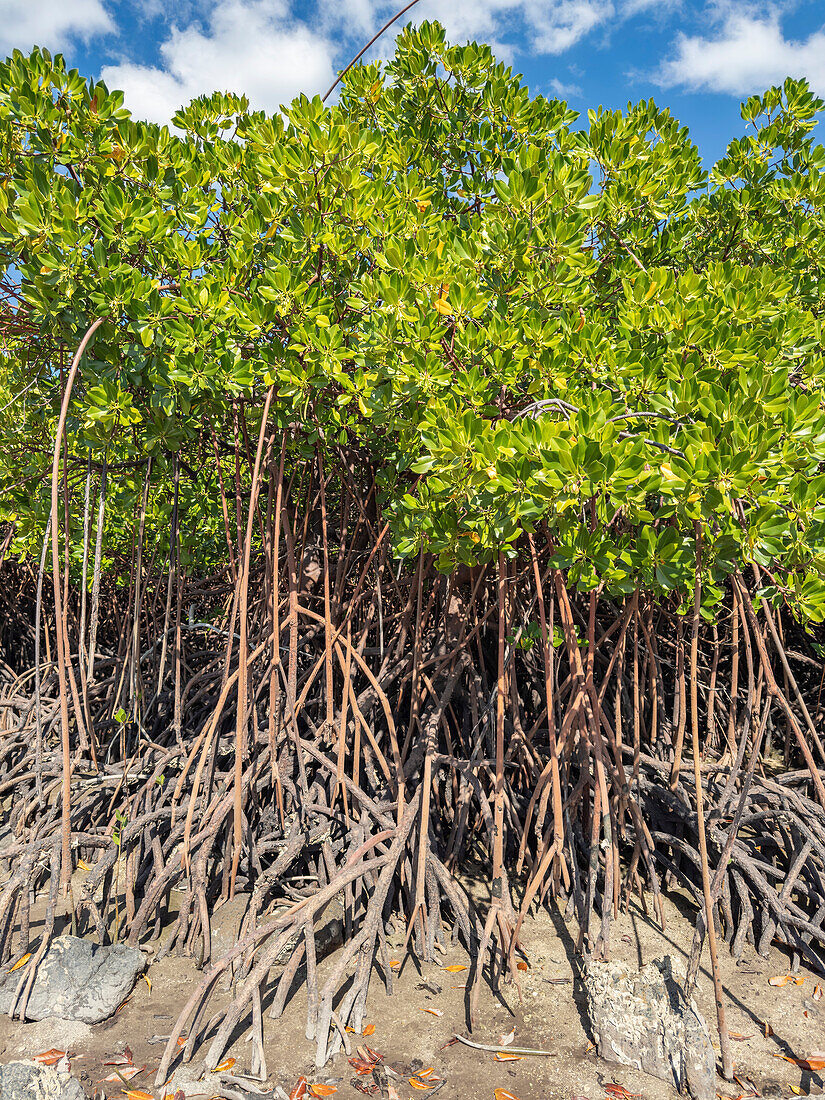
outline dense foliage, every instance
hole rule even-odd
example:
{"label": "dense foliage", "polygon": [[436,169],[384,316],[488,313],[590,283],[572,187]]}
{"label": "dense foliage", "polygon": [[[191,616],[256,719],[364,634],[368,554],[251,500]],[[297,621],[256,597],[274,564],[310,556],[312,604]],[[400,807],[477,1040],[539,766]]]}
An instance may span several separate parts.
{"label": "dense foliage", "polygon": [[[170,524],[173,456],[180,456],[181,549],[184,565],[208,570],[226,557],[222,488],[235,477],[230,439],[255,440],[263,395],[273,386],[272,421],[288,433],[287,463],[320,447],[327,464],[357,453],[373,467],[401,557],[430,549],[443,569],[488,560],[545,521],[557,563],[581,589],[688,591],[695,568],[694,526],[702,524],[705,603],[718,601],[726,572],[753,561],[766,569],[777,593],[805,619],[825,617],[823,351],[825,152],[811,137],[821,102],[793,79],[742,105],[749,131],[706,176],[686,130],[650,100],[622,112],[592,111],[583,130],[566,104],[534,96],[483,46],[450,47],[437,24],[403,32],[391,63],[352,69],[335,107],[299,97],[281,117],[249,111],[245,99],[216,93],[178,112],[174,131],[132,121],[119,93],[85,80],[43,51],[13,57],[0,68],[0,242],[7,305],[8,333],[0,369],[2,518],[14,524],[13,552],[37,554],[44,534],[50,453],[61,393],[60,375],[92,319],[105,317],[73,393],[67,434],[71,485],[106,462],[112,471],[104,548],[111,560],[129,551],[148,458],[153,462],[145,522],[148,552],[163,551]],[[73,556],[83,557],[77,508]]]}
{"label": "dense foliage", "polygon": [[[216,1024],[203,1065],[215,1070],[241,1019],[252,1014],[253,1071],[266,1078],[261,1000],[278,1017],[306,952],[307,1028],[319,1066],[362,1024],[375,956],[387,958],[386,923],[392,912],[407,922],[407,947],[431,962],[448,920],[468,951],[471,1024],[485,970],[493,983],[515,970],[525,914],[549,896],[578,922],[577,948],[606,956],[612,919],[636,891],[661,912],[661,871],[689,891],[699,910],[688,985],[696,976],[706,914],[715,908],[737,958],[747,937],[764,950],[775,940],[825,971],[825,804],[821,650],[812,641],[825,614],[825,150],[812,137],[823,103],[792,78],[742,105],[747,132],[706,175],[686,129],[651,101],[580,120],[564,103],[533,96],[483,45],[449,46],[437,24],[401,33],[392,62],[350,69],[335,106],[302,97],[275,117],[249,111],[246,99],[218,92],[179,111],[171,130],[132,121],[121,97],[39,50],[0,64],[0,808],[11,841],[0,852],[9,872],[0,901],[0,972],[29,954],[31,897],[50,889],[46,921],[11,1008],[21,1014],[54,930],[58,881],[80,931],[138,944],[165,934],[160,952],[199,954],[206,970],[169,1037],[156,1082]],[[212,962],[209,907],[240,889],[249,895],[237,945]],[[315,969],[315,933],[333,896],[345,897],[345,943],[322,986]],[[480,915],[459,874],[470,858],[491,869],[490,903]],[[724,1074],[732,1072],[712,921],[708,923]],[[215,978],[232,965],[233,1003],[209,1016]],[[787,774],[770,778],[772,751]]]}

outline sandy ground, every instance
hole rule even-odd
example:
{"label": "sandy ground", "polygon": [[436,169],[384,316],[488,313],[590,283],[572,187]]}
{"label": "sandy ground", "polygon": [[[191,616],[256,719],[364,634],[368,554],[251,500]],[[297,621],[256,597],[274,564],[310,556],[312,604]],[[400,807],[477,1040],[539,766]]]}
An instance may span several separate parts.
{"label": "sandy ground", "polygon": [[[461,948],[450,948],[437,964],[422,965],[409,958],[395,975],[395,995],[387,997],[378,968],[373,973],[367,1022],[376,1028],[366,1040],[353,1036],[353,1046],[366,1042],[403,1076],[395,1083],[401,1100],[425,1094],[407,1081],[411,1071],[431,1067],[443,1083],[437,1092],[440,1100],[493,1100],[495,1088],[504,1088],[519,1100],[552,1100],[557,1097],[604,1100],[606,1083],[616,1083],[648,1100],[661,1100],[678,1095],[664,1083],[641,1072],[600,1061],[590,1044],[580,983],[573,975],[573,945],[577,929],[553,909],[525,922],[522,939],[531,968],[520,975],[520,990],[514,985],[503,986],[497,995],[484,985],[473,1040],[495,1046],[514,1027],[516,1046],[553,1051],[551,1055],[498,1063],[494,1055],[449,1042],[457,1032],[467,1036],[465,979],[470,971],[449,972],[445,967],[470,963]],[[739,1083],[716,1079],[720,1096],[736,1098],[753,1090],[766,1097],[823,1092],[823,1075],[804,1071],[782,1056],[806,1059],[825,1049],[825,999],[814,1000],[817,977],[803,968],[799,972],[802,983],[771,987],[769,978],[788,973],[789,958],[776,948],[764,960],[748,945],[738,967],[722,945],[721,963],[730,1030],[738,1036],[732,1044]],[[201,976],[190,959],[173,957],[153,964],[147,972],[152,986],[142,979],[115,1018],[91,1027],[51,1020],[25,1024],[0,1017],[0,1063],[55,1047],[71,1051],[73,1071],[91,1095],[123,1098],[126,1085],[101,1081],[110,1071],[101,1064],[129,1045],[136,1065],[147,1067],[128,1084],[163,1098],[152,1085],[164,1044],[150,1038],[168,1035],[180,1009]],[[354,1073],[343,1053],[319,1072],[314,1068],[314,1046],[304,1036],[306,1006],[302,990],[297,988],[281,1020],[264,1019],[269,1090],[280,1084],[288,1093],[302,1073],[312,1082],[334,1084],[341,1099],[360,1096],[351,1083]],[[612,957],[638,965],[668,953],[686,958],[693,924],[671,900],[666,902],[667,927],[664,932],[634,903],[612,926]],[[696,999],[714,1035],[715,1012],[706,956]],[[215,913],[218,943],[233,943],[237,908]],[[237,1060],[232,1073],[249,1072],[250,1046],[241,1032],[228,1054]],[[213,1097],[218,1079],[211,1077],[186,1097]],[[400,959],[403,936],[400,929],[391,946]],[[228,993],[219,987],[212,1003],[216,1008]],[[321,981],[332,957],[318,967]]]}

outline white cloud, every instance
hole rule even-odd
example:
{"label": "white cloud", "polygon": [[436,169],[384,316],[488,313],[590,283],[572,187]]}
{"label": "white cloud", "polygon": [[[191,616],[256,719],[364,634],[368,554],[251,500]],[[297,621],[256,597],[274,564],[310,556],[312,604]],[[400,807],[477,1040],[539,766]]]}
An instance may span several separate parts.
{"label": "white cloud", "polygon": [[557,54],[570,48],[598,27],[607,24],[616,14],[612,0],[558,0],[553,5],[539,2],[530,4],[527,14],[532,24],[534,38],[533,45],[535,52]]}
{"label": "white cloud", "polygon": [[690,89],[745,95],[762,92],[770,85],[781,83],[786,76],[806,77],[819,94],[825,93],[825,31],[820,30],[799,41],[786,39],[782,30],[779,10],[773,6],[759,11],[750,7],[733,8],[726,4],[718,10],[719,25],[716,34],[706,37],[681,34],[676,38],[674,55],[663,62],[655,78],[662,86],[682,85]]}
{"label": "white cloud", "polygon": [[[536,54],[559,54],[572,47],[598,29],[608,29],[642,14],[660,21],[681,6],[682,0],[420,0],[417,5],[404,15],[373,51],[373,55],[385,56],[391,51],[394,35],[409,21],[437,20],[444,25],[448,39],[457,42],[473,39],[491,43],[498,56],[505,57],[516,52],[528,52]],[[353,41],[360,34],[364,42],[399,9],[398,0],[330,0],[322,9],[323,26],[331,33]],[[504,43],[509,33],[515,45]]]}
{"label": "white cloud", "polygon": [[27,53],[35,44],[55,51],[64,48],[74,39],[88,40],[98,34],[114,32],[115,25],[101,0],[0,0],[0,55],[6,55],[16,47]]}
{"label": "white cloud", "polygon": [[325,91],[334,78],[333,56],[336,43],[290,16],[288,5],[280,0],[218,0],[204,25],[193,23],[181,28],[173,26],[167,39],[160,46],[163,68],[124,63],[104,67],[101,75],[110,87],[124,89],[126,104],[136,117],[166,123],[178,108],[197,96],[217,90],[247,94],[252,107],[273,112],[303,91],[310,95]]}
{"label": "white cloud", "polygon": [[[614,0],[447,0],[422,0],[395,25],[400,29],[407,21],[439,20],[444,26],[449,40],[460,42],[470,39],[495,42],[511,29],[526,34],[526,52],[556,54],[568,49],[597,27],[605,23],[616,14]],[[399,8],[396,0],[339,0],[328,5],[326,20],[344,30],[374,31]],[[632,3],[638,0],[624,0]]]}
{"label": "white cloud", "polygon": [[568,99],[572,97],[582,95],[582,89],[578,84],[572,83],[566,83],[554,77],[549,82],[549,88],[555,96],[561,99]]}
{"label": "white cloud", "polygon": [[658,21],[683,5],[681,0],[624,0],[622,7],[622,12],[625,18],[630,18],[639,14],[650,14]]}
{"label": "white cloud", "polygon": [[[337,72],[398,9],[399,0],[330,0],[312,5],[296,0],[143,0],[143,13],[153,18],[163,11],[168,29],[159,47],[159,62],[155,65],[138,64],[125,53],[118,64],[106,65],[101,74],[110,86],[124,89],[126,101],[136,116],[160,122],[169,120],[177,108],[197,96],[217,89],[246,93],[254,107],[275,111],[299,93],[324,93]],[[367,60],[391,55],[395,36],[407,22],[429,19],[442,21],[449,40],[459,42],[473,39],[490,43],[498,57],[510,63],[521,53],[559,55],[600,29],[603,33],[656,5],[657,12],[668,11],[681,0],[419,0],[368,53]],[[100,4],[103,0],[73,0],[77,3]],[[35,6],[47,0],[25,0]],[[123,0],[137,7],[139,0]]]}

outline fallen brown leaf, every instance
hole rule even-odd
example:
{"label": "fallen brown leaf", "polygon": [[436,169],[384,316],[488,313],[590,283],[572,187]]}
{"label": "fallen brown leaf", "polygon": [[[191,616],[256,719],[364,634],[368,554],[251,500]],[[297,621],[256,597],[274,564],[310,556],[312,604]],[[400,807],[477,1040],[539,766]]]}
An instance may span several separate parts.
{"label": "fallen brown leaf", "polygon": [[223,1072],[229,1070],[235,1065],[236,1059],[234,1058],[227,1058],[218,1064],[215,1068],[213,1072]]}
{"label": "fallen brown leaf", "polygon": [[783,987],[789,984],[801,985],[804,981],[804,976],[796,976],[789,974],[771,977],[769,980],[769,985],[776,987]]}
{"label": "fallen brown leaf", "polygon": [[730,1039],[737,1041],[744,1041],[752,1038],[752,1035],[747,1035],[729,1030],[728,1034]]}
{"label": "fallen brown leaf", "polygon": [[312,1094],[317,1097],[323,1097],[331,1095],[338,1091],[336,1086],[324,1084],[325,1083],[317,1083],[309,1086]]}
{"label": "fallen brown leaf", "polygon": [[103,1079],[104,1082],[110,1082],[114,1083],[121,1082],[127,1083],[146,1069],[146,1066],[138,1067],[130,1064],[122,1066],[120,1069],[115,1068],[114,1072]]}
{"label": "fallen brown leaf", "polygon": [[525,972],[530,969],[529,965],[526,961],[520,960],[517,964],[517,970]]}
{"label": "fallen brown leaf", "polygon": [[467,969],[466,965],[456,964],[446,966],[442,967],[441,969],[449,973],[457,973],[468,970]]}
{"label": "fallen brown leaf", "polygon": [[507,1090],[503,1088],[496,1088],[494,1091],[495,1100],[518,1100],[518,1098]]}
{"label": "fallen brown leaf", "polygon": [[622,1086],[615,1083],[608,1083],[603,1086],[606,1092],[617,1100],[627,1100],[632,1097],[640,1097],[642,1094],[631,1093]]}
{"label": "fallen brown leaf", "polygon": [[370,1036],[375,1033],[376,1028],[374,1024],[367,1024],[362,1031],[362,1035],[365,1037]]}
{"label": "fallen brown leaf", "polygon": [[783,1056],[785,1060],[795,1065],[801,1069],[808,1072],[818,1072],[825,1069],[825,1058],[814,1058],[804,1059],[787,1056]]}
{"label": "fallen brown leaf", "polygon": [[500,1051],[495,1053],[494,1057],[496,1061],[503,1062],[518,1060],[522,1059],[521,1055]]}
{"label": "fallen brown leaf", "polygon": [[379,1091],[377,1085],[373,1083],[369,1084],[360,1081],[356,1078],[352,1078],[350,1084],[358,1091],[369,1096],[375,1095]]}
{"label": "fallen brown leaf", "polygon": [[425,1007],[421,1011],[429,1013],[435,1016],[440,1017],[444,1014],[442,1010],[429,1007]]}
{"label": "fallen brown leaf", "polygon": [[749,1088],[738,1074],[733,1074],[733,1079],[739,1086],[742,1092],[738,1100],[743,1100],[747,1097],[755,1097],[759,1095],[758,1091],[753,1086],[753,1082],[751,1078],[746,1078],[745,1080],[751,1083]]}
{"label": "fallen brown leaf", "polygon": [[306,1094],[308,1090],[308,1079],[304,1076],[300,1076],[298,1080],[289,1095],[289,1100],[301,1100]]}
{"label": "fallen brown leaf", "polygon": [[126,1096],[128,1100],[155,1100],[152,1094],[144,1090],[121,1090]]}
{"label": "fallen brown leaf", "polygon": [[823,989],[821,985],[817,983],[814,988],[812,996],[813,1000],[818,1001],[822,998],[823,994]]}
{"label": "fallen brown leaf", "polygon": [[65,1056],[67,1052],[53,1048],[48,1051],[35,1055],[32,1060],[44,1066],[50,1066],[54,1065],[58,1062]]}

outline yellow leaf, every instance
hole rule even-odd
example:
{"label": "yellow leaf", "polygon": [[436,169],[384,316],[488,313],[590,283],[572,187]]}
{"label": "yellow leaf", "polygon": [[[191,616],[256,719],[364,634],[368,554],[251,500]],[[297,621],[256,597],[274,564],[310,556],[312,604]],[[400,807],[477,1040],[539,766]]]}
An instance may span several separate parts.
{"label": "yellow leaf", "polygon": [[323,1097],[331,1095],[337,1092],[337,1086],[329,1085],[322,1083],[310,1084],[310,1090],[315,1097]]}
{"label": "yellow leaf", "polygon": [[29,961],[31,957],[31,953],[30,952],[23,955],[10,969],[10,973],[18,969],[23,967]]}
{"label": "yellow leaf", "polygon": [[803,1090],[798,1086],[794,1085],[790,1085],[791,1091],[796,1095],[803,1095]]}
{"label": "yellow leaf", "polygon": [[449,973],[458,973],[467,970],[466,966],[459,964],[454,964],[442,967],[441,969]]}
{"label": "yellow leaf", "polygon": [[435,303],[435,308],[438,313],[443,316],[451,316],[453,311],[449,304],[446,300],[439,298]]}
{"label": "yellow leaf", "polygon": [[372,1035],[376,1029],[374,1024],[367,1024],[363,1029],[362,1034],[364,1037]]}
{"label": "yellow leaf", "polygon": [[218,1064],[215,1068],[213,1072],[222,1072],[231,1069],[235,1065],[236,1059],[234,1058],[227,1058]]}
{"label": "yellow leaf", "polygon": [[141,976],[146,983],[148,987],[150,994],[152,989],[152,984],[151,980],[148,975],[145,974]]}
{"label": "yellow leaf", "polygon": [[126,1096],[128,1100],[154,1100],[152,1094],[144,1090],[127,1090],[123,1089],[122,1091]]}
{"label": "yellow leaf", "polygon": [[521,1060],[522,1056],[520,1055],[500,1051],[495,1053],[495,1060],[501,1062],[517,1060]]}
{"label": "yellow leaf", "polygon": [[495,1100],[518,1100],[518,1098],[507,1090],[503,1088],[496,1088],[494,1091]]}
{"label": "yellow leaf", "polygon": [[443,1011],[435,1008],[431,1008],[428,1007],[421,1010],[428,1013],[429,1013],[435,1016],[439,1017],[443,1016]]}
{"label": "yellow leaf", "polygon": [[432,205],[431,200],[425,199],[416,200],[416,204],[418,211],[423,213],[428,207]]}

